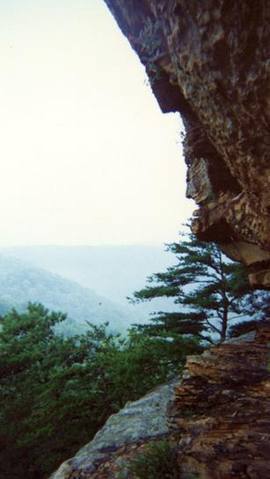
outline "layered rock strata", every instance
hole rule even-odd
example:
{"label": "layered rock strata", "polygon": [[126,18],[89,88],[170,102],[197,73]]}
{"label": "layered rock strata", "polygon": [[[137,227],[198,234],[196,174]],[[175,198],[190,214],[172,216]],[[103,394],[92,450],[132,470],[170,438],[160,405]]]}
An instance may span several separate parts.
{"label": "layered rock strata", "polygon": [[264,323],[256,334],[247,335],[241,341],[224,344],[208,350],[201,356],[189,358],[186,366],[185,377],[182,384],[176,388],[175,399],[168,412],[171,426],[177,433],[179,437],[178,444],[178,452],[180,472],[179,477],[184,478],[188,477],[192,474],[201,479],[266,479],[270,476],[270,323]]}
{"label": "layered rock strata", "polygon": [[252,283],[257,286],[270,287],[270,186],[270,160],[269,156],[270,136],[270,0],[247,0],[240,2],[228,0],[125,0],[105,0],[122,30],[139,56],[146,68],[153,91],[163,112],[179,111],[185,124],[186,134],[184,145],[186,162],[188,167],[187,180],[187,195],[195,200],[199,206],[193,221],[193,230],[202,240],[221,242],[226,253],[235,259],[243,261],[250,269]]}

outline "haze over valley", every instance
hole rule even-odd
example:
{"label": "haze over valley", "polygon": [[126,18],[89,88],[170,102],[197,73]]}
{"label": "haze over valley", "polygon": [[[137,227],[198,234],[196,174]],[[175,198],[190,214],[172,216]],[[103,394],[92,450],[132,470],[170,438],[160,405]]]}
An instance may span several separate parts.
{"label": "haze over valley", "polygon": [[169,301],[158,299],[152,302],[133,305],[127,301],[127,296],[131,297],[133,292],[145,286],[146,278],[154,272],[162,271],[173,262],[173,256],[164,251],[164,246],[111,246],[105,247],[83,246],[79,247],[41,246],[2,249],[0,257],[0,306],[2,315],[13,306],[21,310],[25,309],[28,302],[39,302],[51,310],[61,311],[68,314],[68,319],[61,327],[65,334],[76,334],[84,331],[87,327],[87,321],[97,324],[109,321],[111,330],[115,332],[123,332],[134,323],[146,322],[149,317],[149,313],[169,306]]}

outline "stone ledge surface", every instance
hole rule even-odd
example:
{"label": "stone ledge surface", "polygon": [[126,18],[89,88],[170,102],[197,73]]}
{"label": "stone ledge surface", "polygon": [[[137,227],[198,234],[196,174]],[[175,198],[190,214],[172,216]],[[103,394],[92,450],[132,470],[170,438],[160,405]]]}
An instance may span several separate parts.
{"label": "stone ledge surface", "polygon": [[[177,381],[172,381],[171,383],[159,386],[142,398],[133,402],[127,403],[125,407],[116,414],[112,415],[107,421],[101,430],[99,430],[91,442],[78,451],[76,455],[62,464],[58,471],[51,476],[51,479],[78,479],[92,477],[92,474],[96,471],[100,464],[107,462],[113,456],[119,457],[124,451],[135,449],[142,443],[147,441],[164,437],[169,433],[166,414],[168,404],[172,399]],[[121,452],[118,451],[122,448]]]}

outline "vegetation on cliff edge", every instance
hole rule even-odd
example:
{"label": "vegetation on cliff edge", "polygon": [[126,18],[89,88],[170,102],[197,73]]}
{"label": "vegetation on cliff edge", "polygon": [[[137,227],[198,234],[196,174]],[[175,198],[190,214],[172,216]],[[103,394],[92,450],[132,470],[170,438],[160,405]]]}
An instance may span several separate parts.
{"label": "vegetation on cliff edge", "polygon": [[0,437],[0,476],[4,478],[17,479],[37,479],[46,477],[64,460],[72,455],[95,434],[104,423],[108,416],[117,411],[129,400],[136,400],[156,385],[165,381],[168,377],[179,372],[184,363],[186,354],[195,352],[199,349],[196,342],[184,339],[178,343],[178,348],[172,349],[157,338],[151,338],[135,330],[131,331],[129,337],[125,339],[107,333],[105,325],[98,326],[89,324],[89,330],[83,335],[67,338],[55,334],[55,326],[65,320],[65,314],[50,312],[40,304],[29,304],[28,309],[25,313],[19,313],[14,309],[1,319],[0,342],[0,419],[1,426]]}

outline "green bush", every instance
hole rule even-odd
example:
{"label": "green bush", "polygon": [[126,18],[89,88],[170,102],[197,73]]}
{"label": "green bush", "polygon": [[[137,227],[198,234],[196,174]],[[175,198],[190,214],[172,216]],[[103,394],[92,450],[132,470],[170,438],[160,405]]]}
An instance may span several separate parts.
{"label": "green bush", "polygon": [[154,442],[148,445],[144,452],[140,454],[129,463],[128,468],[130,476],[139,479],[179,479],[179,469],[177,461],[177,455],[174,447],[166,440],[161,440],[163,441]]}

